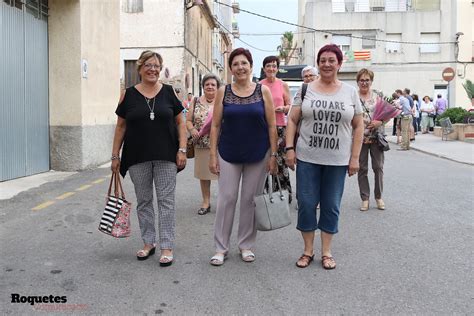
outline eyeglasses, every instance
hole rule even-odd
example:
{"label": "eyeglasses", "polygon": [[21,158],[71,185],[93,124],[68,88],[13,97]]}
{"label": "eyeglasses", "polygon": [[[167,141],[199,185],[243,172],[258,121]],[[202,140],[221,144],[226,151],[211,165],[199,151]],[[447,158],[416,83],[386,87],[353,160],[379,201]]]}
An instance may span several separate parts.
{"label": "eyeglasses", "polygon": [[159,70],[161,67],[160,65],[154,64],[150,64],[146,63],[148,64],[144,64],[144,67],[146,70],[155,69]]}
{"label": "eyeglasses", "polygon": [[363,84],[367,84],[372,80],[368,79],[362,79],[358,81],[359,83]]}
{"label": "eyeglasses", "polygon": [[306,75],[302,77],[306,79],[307,78],[311,78],[316,76],[313,74],[309,74],[311,75]]}

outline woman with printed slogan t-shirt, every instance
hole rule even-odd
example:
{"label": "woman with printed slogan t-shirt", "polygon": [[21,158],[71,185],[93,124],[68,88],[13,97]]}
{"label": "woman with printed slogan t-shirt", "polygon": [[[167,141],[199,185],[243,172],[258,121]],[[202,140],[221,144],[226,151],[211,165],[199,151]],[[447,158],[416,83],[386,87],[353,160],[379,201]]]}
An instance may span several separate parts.
{"label": "woman with printed slogan t-shirt", "polygon": [[[321,229],[321,252],[322,268],[327,269],[334,269],[337,265],[331,253],[331,243],[333,235],[338,232],[338,220],[346,173],[351,176],[357,173],[359,169],[359,156],[361,148],[364,129],[361,104],[355,88],[338,80],[337,74],[342,64],[343,54],[336,45],[330,44],[321,48],[317,56],[320,77],[309,84],[303,102],[301,98],[301,90],[296,94],[287,127],[286,142],[286,149],[287,165],[293,170],[297,164],[296,177],[297,186],[298,212],[297,229],[301,231],[304,242],[304,253],[295,264],[301,268],[308,267],[314,258],[313,244],[316,229]],[[301,119],[301,126],[296,151],[293,142],[298,124]],[[318,221],[315,206],[320,202],[320,215]]]}

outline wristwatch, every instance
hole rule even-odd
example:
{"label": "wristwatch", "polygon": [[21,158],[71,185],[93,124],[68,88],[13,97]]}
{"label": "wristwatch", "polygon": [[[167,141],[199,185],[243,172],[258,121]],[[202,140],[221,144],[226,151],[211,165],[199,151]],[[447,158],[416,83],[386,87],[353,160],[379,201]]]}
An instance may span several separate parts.
{"label": "wristwatch", "polygon": [[294,147],[286,147],[285,150],[285,152],[292,150],[295,150]]}
{"label": "wristwatch", "polygon": [[178,151],[183,153],[186,154],[187,153],[187,149],[185,148],[179,148]]}

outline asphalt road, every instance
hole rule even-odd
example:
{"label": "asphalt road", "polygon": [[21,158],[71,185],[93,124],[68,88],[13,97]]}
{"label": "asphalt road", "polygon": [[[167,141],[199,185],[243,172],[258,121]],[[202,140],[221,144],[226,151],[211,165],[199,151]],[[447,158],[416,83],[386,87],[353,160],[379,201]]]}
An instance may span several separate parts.
{"label": "asphalt road", "polygon": [[[118,240],[97,231],[97,224],[102,212],[107,185],[108,169],[98,169],[81,172],[61,181],[52,182],[20,194],[9,200],[0,201],[0,238],[1,244],[0,315],[23,315],[56,312],[72,314],[113,314],[117,315],[184,314],[249,315],[340,314],[472,314],[474,310],[473,254],[474,168],[413,151],[403,152],[392,150],[386,154],[384,196],[387,207],[385,211],[377,210],[372,199],[370,211],[362,213],[358,209],[360,203],[356,177],[349,178],[346,183],[340,221],[340,232],[334,238],[333,253],[338,267],[332,271],[324,271],[318,259],[305,269],[296,268],[295,262],[302,252],[302,239],[294,224],[279,231],[258,233],[255,263],[244,263],[239,257],[234,233],[229,258],[223,267],[212,267],[208,262],[214,250],[213,233],[214,207],[211,214],[200,216],[196,214],[200,200],[199,182],[193,178],[192,162],[178,175],[177,198],[177,242],[174,265],[166,268],[159,267],[157,255],[142,263],[136,260],[135,253],[142,246],[136,216],[132,216],[134,233],[131,238]],[[67,303],[43,304],[11,303],[12,293],[27,296],[66,296]],[[127,176],[124,191],[136,206],[132,184]],[[216,186],[214,182],[212,204],[216,206]],[[55,201],[50,206],[44,205],[44,201]],[[292,216],[296,220],[296,210],[292,207]],[[316,241],[316,255],[321,251]],[[33,211],[39,205],[44,207]]]}

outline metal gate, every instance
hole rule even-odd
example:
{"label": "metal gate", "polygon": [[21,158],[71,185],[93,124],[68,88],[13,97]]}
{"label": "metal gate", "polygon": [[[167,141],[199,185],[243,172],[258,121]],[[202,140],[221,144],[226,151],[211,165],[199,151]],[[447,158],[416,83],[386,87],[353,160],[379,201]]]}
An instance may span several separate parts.
{"label": "metal gate", "polygon": [[48,0],[2,0],[0,4],[0,181],[12,179],[47,171],[49,170],[49,123],[48,100],[48,43],[47,22]]}

